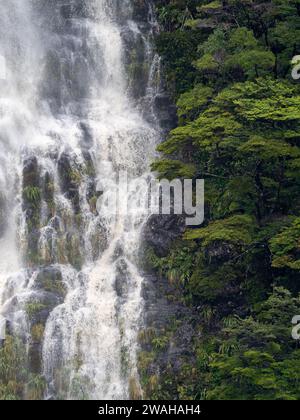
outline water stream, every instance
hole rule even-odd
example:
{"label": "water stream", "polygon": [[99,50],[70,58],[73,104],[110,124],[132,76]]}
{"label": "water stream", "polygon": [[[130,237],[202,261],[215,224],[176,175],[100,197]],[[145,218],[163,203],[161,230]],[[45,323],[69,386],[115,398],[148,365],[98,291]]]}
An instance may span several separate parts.
{"label": "water stream", "polygon": [[[26,344],[29,370],[46,378],[45,399],[117,399],[138,398],[142,396],[136,365],[137,337],[142,320],[143,303],[141,292],[143,279],[138,267],[138,252],[141,245],[141,232],[147,216],[142,212],[133,213],[99,211],[99,202],[104,203],[116,188],[120,171],[126,171],[129,179],[140,177],[148,180],[149,166],[161,134],[154,112],[154,99],[159,90],[159,58],[153,53],[152,40],[155,23],[150,3],[125,0],[0,0],[0,55],[5,58],[6,78],[0,82],[0,308],[10,334],[19,335]],[[128,199],[142,201],[145,191],[138,188],[132,191],[120,190],[119,203]]]}

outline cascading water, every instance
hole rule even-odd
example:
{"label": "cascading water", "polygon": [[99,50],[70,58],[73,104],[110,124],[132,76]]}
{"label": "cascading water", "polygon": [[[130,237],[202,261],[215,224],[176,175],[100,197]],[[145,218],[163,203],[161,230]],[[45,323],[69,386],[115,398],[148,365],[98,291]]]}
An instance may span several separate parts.
{"label": "cascading water", "polygon": [[[143,304],[141,296],[142,278],[137,267],[142,227],[146,220],[146,213],[100,212],[97,203],[106,201],[117,186],[119,171],[126,171],[129,180],[138,177],[148,178],[148,165],[161,134],[153,110],[154,99],[159,89],[159,61],[152,51],[151,38],[154,27],[150,3],[125,0],[0,0],[0,53],[6,60],[6,80],[1,80],[0,111],[0,284],[2,311],[9,333],[20,336],[26,344],[29,371],[46,380],[45,399],[114,399],[141,398],[141,393],[136,364],[137,340]],[[145,192],[137,187],[131,191],[119,190],[119,202],[130,200],[143,201]]]}

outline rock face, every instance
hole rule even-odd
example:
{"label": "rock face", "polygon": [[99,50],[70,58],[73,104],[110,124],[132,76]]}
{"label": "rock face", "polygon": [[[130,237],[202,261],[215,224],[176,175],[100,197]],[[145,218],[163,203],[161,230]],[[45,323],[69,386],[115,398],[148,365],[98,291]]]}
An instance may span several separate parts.
{"label": "rock face", "polygon": [[42,290],[55,295],[58,300],[63,301],[64,298],[67,292],[66,288],[63,282],[61,271],[58,267],[54,266],[47,266],[40,270],[36,278],[34,286],[36,290]]}
{"label": "rock face", "polygon": [[[171,397],[178,398],[178,386],[181,371],[187,363],[192,365],[195,361],[195,356],[193,352],[193,341],[197,332],[194,326],[198,317],[194,310],[187,307],[182,301],[179,289],[171,285],[166,278],[162,278],[156,273],[151,273],[151,268],[147,267],[147,272],[144,276],[143,294],[144,304],[144,329],[140,333],[140,344],[141,348],[138,365],[145,398],[157,398],[156,390],[160,389],[159,393],[160,399],[165,390]],[[143,232],[144,249],[151,250],[159,257],[167,256],[173,243],[184,234],[185,226],[185,216],[169,215],[154,215],[149,218]],[[166,91],[163,89],[155,98],[154,105],[159,123],[165,135],[177,125],[177,111],[175,105]]]}
{"label": "rock face", "polygon": [[28,253],[27,257],[28,261],[35,261],[38,250],[38,242],[40,234],[39,230],[40,224],[41,197],[40,180],[38,161],[35,156],[30,156],[23,161],[23,189],[22,187],[23,210],[28,228],[27,247]]}
{"label": "rock face", "polygon": [[159,257],[166,256],[173,242],[179,237],[183,234],[185,227],[185,222],[183,217],[174,215],[153,215],[149,220],[144,230],[144,238],[146,246],[150,246],[155,252]]}
{"label": "rock face", "polygon": [[[196,333],[194,325],[197,321],[197,313],[180,303],[180,297],[175,289],[169,283],[166,278],[160,278],[155,275],[146,275],[143,291],[144,304],[144,317],[145,329],[141,332],[140,337],[141,352],[139,359],[139,367],[143,388],[145,398],[152,398],[152,393],[158,387],[163,390],[167,389],[168,394],[174,396],[178,395],[177,386],[177,382],[181,371],[187,362],[192,365],[195,361],[195,356],[193,352],[193,341]],[[168,300],[167,296],[171,296],[175,298],[174,300]],[[172,381],[168,379],[172,377]]]}
{"label": "rock face", "polygon": [[[148,273],[145,277],[143,292],[144,306],[144,322],[145,328],[141,333],[141,351],[139,359],[139,369],[145,398],[154,398],[159,388],[159,395],[167,394],[171,398],[179,398],[178,391],[178,386],[182,372],[185,366],[195,364],[195,355],[193,351],[193,344],[195,337],[198,333],[196,328],[198,315],[196,310],[186,306],[183,302],[180,286],[171,284],[167,278],[160,277],[158,273]],[[173,242],[182,236],[185,229],[185,220],[184,216],[169,215],[159,216],[155,215],[150,218],[144,229],[144,238],[146,250],[150,248],[159,258],[168,255]]]}
{"label": "rock face", "polygon": [[42,368],[41,364],[42,356],[42,345],[45,326],[48,318],[54,308],[63,303],[65,297],[67,292],[67,288],[63,282],[61,272],[59,268],[54,266],[49,266],[44,268],[40,269],[35,279],[33,288],[35,292],[32,295],[31,300],[27,303],[26,308],[27,316],[29,320],[29,324],[31,339],[30,337],[28,354],[30,371],[34,373],[40,373]]}
{"label": "rock face", "polygon": [[60,176],[61,186],[63,192],[66,196],[72,203],[76,214],[80,213],[80,202],[78,186],[78,174],[72,165],[71,166],[70,157],[64,152],[60,157],[58,161],[58,171]]}
{"label": "rock face", "polygon": [[177,110],[175,105],[172,101],[170,97],[167,93],[161,93],[155,97],[155,106],[157,110],[158,119],[161,127],[168,131],[172,129],[177,126],[178,119],[177,116]]}
{"label": "rock face", "polygon": [[149,1],[147,0],[133,0],[133,19],[140,22],[148,23],[149,19],[148,17],[149,11]]}

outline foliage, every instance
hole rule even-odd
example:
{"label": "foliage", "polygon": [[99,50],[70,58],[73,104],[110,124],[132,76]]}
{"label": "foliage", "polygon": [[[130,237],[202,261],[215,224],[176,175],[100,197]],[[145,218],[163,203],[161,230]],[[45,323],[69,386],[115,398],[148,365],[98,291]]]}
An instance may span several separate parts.
{"label": "foliage", "polygon": [[287,267],[294,270],[300,270],[300,218],[296,218],[292,225],[292,226],[284,228],[284,230],[270,240],[270,247],[273,255],[273,259],[272,263],[274,268],[282,268]]}
{"label": "foliage", "polygon": [[251,316],[245,319],[236,318],[234,323],[231,327],[223,329],[221,334],[222,342],[216,353],[212,354],[209,364],[212,371],[211,379],[213,386],[206,396],[210,399],[246,399],[255,400],[259,399],[286,400],[298,400],[300,396],[299,377],[300,373],[299,366],[300,352],[291,337],[289,325],[291,314],[300,312],[300,296],[294,299],[289,292],[282,288],[275,288],[267,301],[257,307]]}
{"label": "foliage", "polygon": [[34,302],[30,302],[32,303],[27,303],[25,307],[26,314],[27,314],[29,319],[32,320],[38,312],[42,311],[46,306],[42,304]]}
{"label": "foliage", "polygon": [[41,196],[41,192],[39,188],[37,187],[29,186],[23,189],[25,190],[23,191],[24,195],[28,201],[34,204],[35,204],[39,203]]}
{"label": "foliage", "polygon": [[300,2],[295,0],[272,0],[264,1],[232,0],[224,2],[204,0],[192,1],[156,1],[163,30],[157,40],[158,50],[162,56],[168,84],[177,103],[178,123],[158,149],[162,156],[152,165],[158,176],[168,178],[185,177],[204,178],[206,187],[205,195],[206,221],[204,226],[187,230],[182,239],[174,243],[169,255],[163,258],[153,257],[154,267],[180,289],[187,305],[202,309],[199,316],[205,332],[202,338],[196,340],[194,352],[197,356],[197,366],[190,360],[190,370],[197,369],[195,376],[182,374],[180,391],[174,394],[172,373],[168,377],[160,393],[170,398],[187,397],[213,399],[299,399],[299,351],[290,336],[291,318],[299,312],[300,270],[299,231],[300,203],[300,85],[291,79],[291,59],[300,52]]}

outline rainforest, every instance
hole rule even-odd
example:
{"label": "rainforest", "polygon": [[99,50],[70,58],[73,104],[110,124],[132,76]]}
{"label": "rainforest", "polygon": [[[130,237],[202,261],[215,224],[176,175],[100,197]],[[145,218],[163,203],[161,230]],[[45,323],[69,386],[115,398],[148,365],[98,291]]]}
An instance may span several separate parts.
{"label": "rainforest", "polygon": [[[300,279],[300,0],[0,0],[0,400],[178,400],[193,401],[216,400],[300,400],[300,349],[299,345]],[[146,189],[156,180],[179,182],[204,180],[204,222],[194,227],[186,224],[186,215],[175,211],[176,199],[170,199],[170,212],[149,215]],[[118,181],[125,172],[131,188],[126,188]],[[125,202],[135,203],[130,214],[123,211]],[[107,204],[116,196],[116,210]],[[191,201],[198,202],[196,186]]]}

